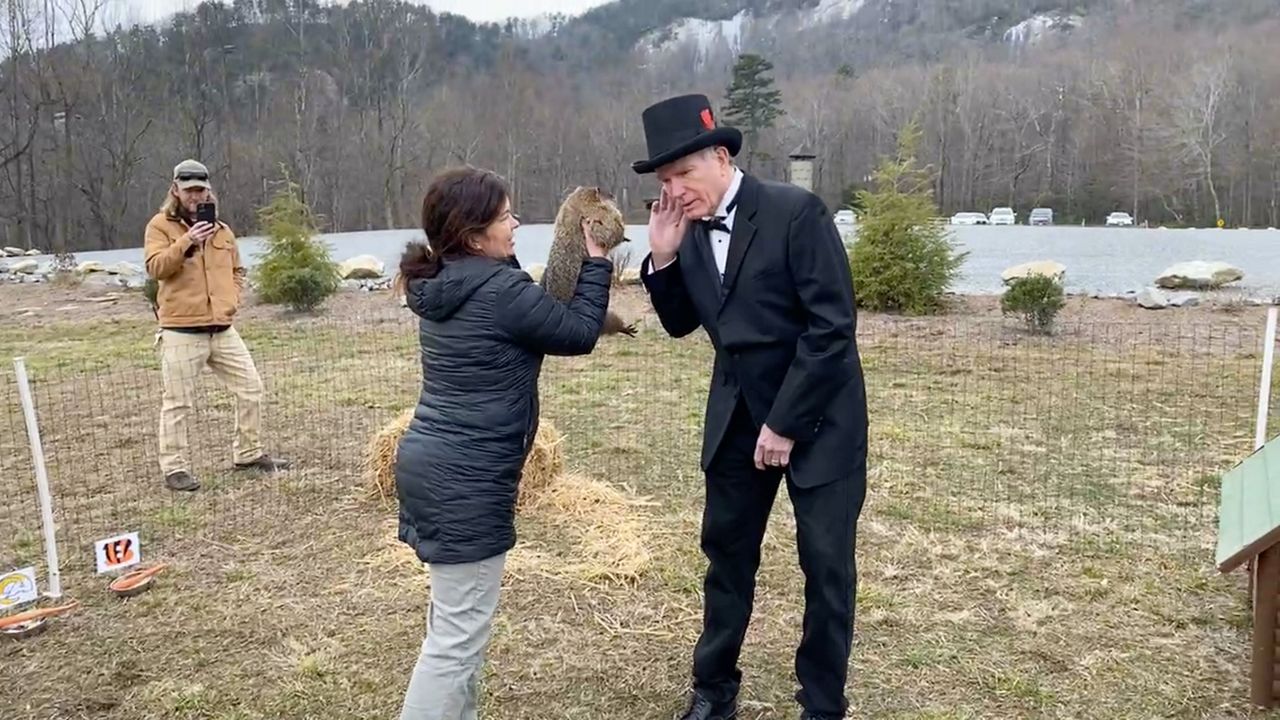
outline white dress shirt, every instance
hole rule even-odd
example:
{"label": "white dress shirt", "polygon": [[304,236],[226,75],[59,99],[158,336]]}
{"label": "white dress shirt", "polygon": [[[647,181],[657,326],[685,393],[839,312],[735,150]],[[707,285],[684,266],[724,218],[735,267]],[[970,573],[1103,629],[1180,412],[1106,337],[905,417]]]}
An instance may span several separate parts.
{"label": "white dress shirt", "polygon": [[[738,193],[742,180],[743,174],[741,170],[735,167],[731,183],[715,214],[716,217],[725,217],[723,224],[732,230],[737,209],[736,205],[732,210],[725,209]],[[727,263],[727,257],[730,241],[730,234],[716,228],[709,233],[714,257],[722,283]]]}

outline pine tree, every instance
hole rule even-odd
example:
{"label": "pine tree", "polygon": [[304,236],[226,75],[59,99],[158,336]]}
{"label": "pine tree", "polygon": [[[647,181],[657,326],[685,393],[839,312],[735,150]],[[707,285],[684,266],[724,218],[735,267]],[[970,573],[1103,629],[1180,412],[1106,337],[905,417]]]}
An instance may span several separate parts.
{"label": "pine tree", "polygon": [[773,64],[760,55],[747,53],[740,55],[733,69],[733,79],[726,92],[725,116],[727,121],[743,130],[748,151],[746,168],[750,169],[752,159],[757,156],[767,158],[767,153],[760,152],[757,142],[760,131],[773,127],[777,119],[784,114],[780,91],[775,88],[773,78],[768,75],[773,69]]}
{"label": "pine tree", "polygon": [[938,222],[938,209],[932,196],[930,170],[916,165],[916,152],[921,134],[918,124],[912,120],[900,133],[897,157],[883,158],[874,175],[876,190],[859,192],[863,209],[859,218],[857,238],[851,254],[851,270],[859,305],[870,310],[901,311],[910,314],[926,314],[941,311],[944,294],[958,272],[967,253],[955,253],[947,229]]}
{"label": "pine tree", "polygon": [[298,186],[286,178],[284,186],[273,198],[270,204],[260,209],[259,214],[266,233],[267,249],[255,271],[255,286],[259,298],[267,304],[285,304],[295,311],[308,311],[317,307],[341,286],[337,265],[332,260],[327,246],[317,238],[318,223],[310,208],[300,196]]}

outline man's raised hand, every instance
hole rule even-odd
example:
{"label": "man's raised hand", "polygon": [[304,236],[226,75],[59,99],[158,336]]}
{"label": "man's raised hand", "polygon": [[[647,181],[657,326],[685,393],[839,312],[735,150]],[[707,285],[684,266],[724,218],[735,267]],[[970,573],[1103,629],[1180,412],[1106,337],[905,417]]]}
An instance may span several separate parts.
{"label": "man's raised hand", "polygon": [[675,199],[670,196],[664,187],[658,201],[651,206],[648,230],[649,245],[652,255],[652,268],[661,268],[673,261],[685,234],[688,224],[683,209]]}

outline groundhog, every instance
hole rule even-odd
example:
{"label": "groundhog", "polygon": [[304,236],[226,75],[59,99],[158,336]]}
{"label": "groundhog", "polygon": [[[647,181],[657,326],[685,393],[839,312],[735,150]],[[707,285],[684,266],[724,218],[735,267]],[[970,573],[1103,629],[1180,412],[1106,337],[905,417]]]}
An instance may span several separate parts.
{"label": "groundhog", "polygon": [[[623,217],[611,194],[597,187],[577,187],[562,203],[554,223],[554,237],[541,282],[542,287],[550,294],[562,302],[568,302],[574,295],[582,262],[587,256],[582,224],[585,219],[590,225],[593,239],[607,252],[626,241]],[[633,338],[636,333],[636,325],[623,322],[613,311],[608,311],[601,334],[624,334]]]}

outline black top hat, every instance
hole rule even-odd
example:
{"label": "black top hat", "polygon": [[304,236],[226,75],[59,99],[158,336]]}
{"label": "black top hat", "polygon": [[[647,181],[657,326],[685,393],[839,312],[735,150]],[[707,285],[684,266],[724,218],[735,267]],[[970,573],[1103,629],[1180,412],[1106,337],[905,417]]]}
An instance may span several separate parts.
{"label": "black top hat", "polygon": [[648,107],[642,115],[649,159],[634,162],[631,167],[637,174],[652,173],[656,168],[708,147],[725,145],[731,156],[737,156],[742,144],[742,133],[735,128],[717,125],[708,97],[700,94],[690,94],[667,99]]}

